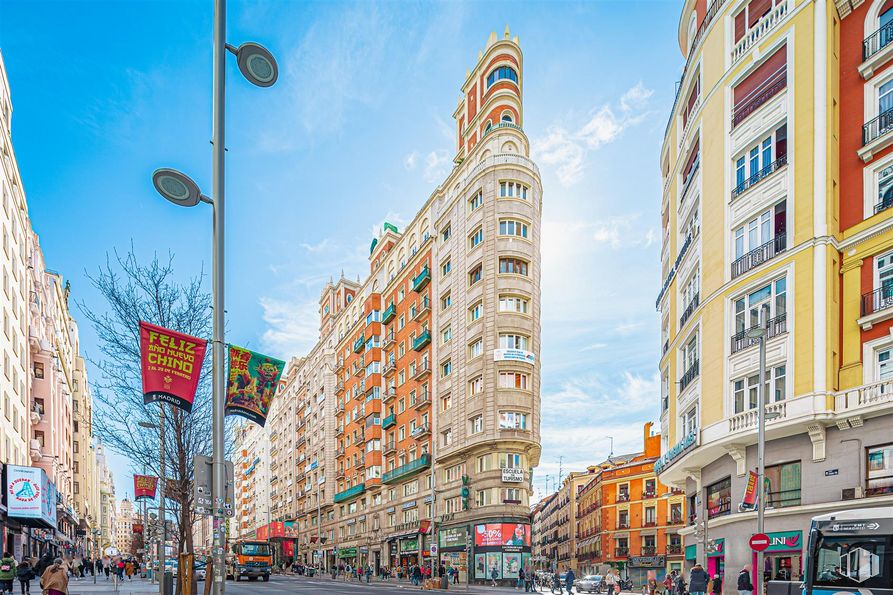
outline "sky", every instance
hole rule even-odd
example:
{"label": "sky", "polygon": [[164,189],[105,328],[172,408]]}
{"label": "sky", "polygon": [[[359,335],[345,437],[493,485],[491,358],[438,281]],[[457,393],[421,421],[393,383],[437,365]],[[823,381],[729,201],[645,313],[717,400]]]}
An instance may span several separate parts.
{"label": "sky", "polygon": [[[368,247],[383,221],[406,223],[448,173],[455,150],[453,112],[466,71],[473,66],[491,31],[519,36],[524,58],[524,124],[543,182],[542,292],[542,458],[535,472],[535,499],[552,490],[557,476],[599,462],[614,453],[641,450],[644,423],[659,417],[659,319],[653,304],[660,287],[660,145],[683,62],[676,36],[681,2],[628,0],[575,2],[320,2],[229,0],[227,42],[257,41],[270,48],[280,64],[280,80],[270,89],[255,88],[241,78],[233,60],[227,65],[227,340],[285,359],[306,352],[318,336],[317,299],[329,277],[368,275]],[[0,1],[0,47],[8,71],[13,103],[12,134],[33,223],[49,266],[71,280],[74,299],[100,310],[104,304],[88,279],[114,250],[125,251],[132,245],[141,258],[172,253],[181,278],[211,269],[210,208],[180,209],[160,199],[151,185],[151,171],[164,165],[186,171],[210,194],[212,1]],[[126,459],[113,457],[118,499],[132,493],[131,471]],[[95,334],[76,307],[86,356],[99,357]]]}

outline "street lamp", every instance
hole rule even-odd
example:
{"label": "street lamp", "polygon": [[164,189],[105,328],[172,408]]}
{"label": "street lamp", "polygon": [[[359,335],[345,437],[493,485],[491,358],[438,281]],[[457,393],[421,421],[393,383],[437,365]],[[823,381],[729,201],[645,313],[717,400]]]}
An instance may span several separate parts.
{"label": "street lamp", "polygon": [[212,507],[213,521],[213,594],[223,595],[225,588],[225,554],[226,540],[224,518],[224,499],[226,488],[224,453],[224,400],[226,379],[224,369],[225,353],[224,304],[225,138],[225,52],[229,51],[236,56],[239,70],[250,83],[260,87],[270,87],[278,79],[278,67],[271,53],[258,44],[251,42],[235,47],[226,43],[226,0],[215,0],[214,7],[212,115],[213,124],[212,139],[212,198],[202,195],[197,184],[184,174],[173,169],[159,169],[153,175],[153,183],[163,197],[181,206],[195,206],[199,201],[211,204],[213,208],[212,296],[213,314],[212,359],[212,491],[214,502]]}
{"label": "street lamp", "polygon": [[[757,483],[758,494],[757,501],[757,533],[764,534],[765,498],[764,478],[765,474],[765,426],[767,419],[775,419],[779,417],[777,411],[767,415],[766,408],[767,403],[766,386],[766,344],[768,337],[768,322],[769,308],[768,304],[763,304],[760,313],[759,323],[746,331],[746,337],[757,340],[759,345],[759,373],[758,396],[758,460]],[[759,550],[757,554],[756,592],[762,595],[764,579],[763,575],[764,557],[763,551]]]}
{"label": "street lamp", "polygon": [[159,591],[160,595],[165,595],[165,573],[166,519],[165,496],[166,469],[165,452],[165,434],[164,430],[165,420],[165,408],[163,403],[159,403],[160,407],[160,423],[157,424],[143,421],[138,422],[137,426],[148,429],[159,429],[159,435],[160,450],[159,505],[160,541],[157,557],[159,565],[158,570],[160,574],[159,581],[160,586]]}

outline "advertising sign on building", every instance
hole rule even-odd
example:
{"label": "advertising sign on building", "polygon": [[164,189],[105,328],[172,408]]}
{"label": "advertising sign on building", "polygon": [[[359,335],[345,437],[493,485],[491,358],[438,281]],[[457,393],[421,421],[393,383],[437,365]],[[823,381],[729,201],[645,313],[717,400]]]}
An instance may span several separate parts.
{"label": "advertising sign on building", "polygon": [[264,427],[271,403],[277,389],[280,377],[286,362],[235,346],[229,346],[229,374],[227,387],[225,411],[227,415],[240,415]]}
{"label": "advertising sign on building", "polygon": [[149,404],[157,401],[169,403],[182,409],[187,412],[191,412],[207,345],[207,341],[142,321],[139,324],[140,332],[141,366],[144,403]]}
{"label": "advertising sign on building", "polygon": [[50,526],[55,527],[57,523],[56,508],[56,489],[54,484],[50,482],[44,470],[34,467],[7,465],[7,483],[5,487],[7,496],[7,515],[12,518],[33,519],[42,521]]}
{"label": "advertising sign on building", "polygon": [[475,526],[475,546],[483,547],[500,546],[530,546],[531,542],[530,525],[526,524],[502,523],[495,524],[484,524]]}
{"label": "advertising sign on building", "polygon": [[502,468],[502,482],[507,483],[522,483],[524,480],[524,473],[523,469],[517,468]]}
{"label": "advertising sign on building", "polygon": [[518,349],[494,349],[494,361],[518,361],[533,364],[535,363],[535,354],[529,351]]}
{"label": "advertising sign on building", "polygon": [[154,500],[156,493],[158,481],[158,478],[153,476],[138,475],[134,475],[134,501],[139,502],[145,500]]}
{"label": "advertising sign on building", "polygon": [[755,507],[757,499],[756,485],[757,485],[758,476],[754,471],[750,471],[746,485],[742,502],[742,508],[751,509]]}
{"label": "advertising sign on building", "polygon": [[466,528],[449,528],[447,529],[440,529],[438,533],[439,544],[441,548],[465,547],[467,541]]}

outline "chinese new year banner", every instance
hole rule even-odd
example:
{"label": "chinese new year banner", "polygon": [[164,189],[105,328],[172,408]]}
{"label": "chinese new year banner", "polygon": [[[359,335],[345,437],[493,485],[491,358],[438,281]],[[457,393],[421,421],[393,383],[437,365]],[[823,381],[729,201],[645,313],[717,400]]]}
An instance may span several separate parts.
{"label": "chinese new year banner", "polygon": [[198,383],[206,349],[207,341],[145,322],[140,321],[140,336],[142,379],[145,404],[161,401],[177,406],[187,412],[191,411]]}
{"label": "chinese new year banner", "polygon": [[134,500],[138,502],[144,500],[155,500],[156,492],[158,482],[158,478],[153,476],[138,475],[134,475]]}
{"label": "chinese new year banner", "polygon": [[280,377],[285,366],[285,362],[235,346],[229,346],[229,360],[230,364],[225,407],[226,415],[240,415],[264,427],[269,408],[277,388]]}

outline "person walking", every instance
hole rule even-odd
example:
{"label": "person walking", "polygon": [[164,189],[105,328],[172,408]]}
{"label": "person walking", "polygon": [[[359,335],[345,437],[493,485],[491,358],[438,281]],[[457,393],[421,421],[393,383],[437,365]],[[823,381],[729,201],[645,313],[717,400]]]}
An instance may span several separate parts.
{"label": "person walking", "polygon": [[559,595],[560,595],[562,591],[561,580],[560,574],[558,570],[556,570],[553,575],[552,579],[551,593],[555,594],[556,590]]}
{"label": "person walking", "polygon": [[0,593],[4,594],[13,592],[13,581],[16,576],[16,562],[9,552],[4,552],[2,558],[0,558]]}
{"label": "person walking", "polygon": [[708,575],[701,564],[695,564],[691,570],[689,576],[689,592],[693,595],[705,595],[707,589]]}
{"label": "person walking", "polygon": [[575,579],[575,575],[572,569],[568,566],[565,577],[565,585],[568,595],[571,595],[572,593],[573,584]]}
{"label": "person walking", "polygon": [[654,571],[648,571],[648,577],[646,583],[646,587],[647,595],[657,595],[658,583]]}
{"label": "person walking", "polygon": [[751,565],[745,565],[739,573],[737,577],[737,588],[739,595],[752,595],[754,588],[751,577]]}
{"label": "person walking", "polygon": [[24,558],[18,566],[16,570],[16,577],[20,582],[21,592],[23,595],[30,592],[30,582],[36,575],[32,566],[28,558]]}
{"label": "person walking", "polygon": [[613,573],[613,569],[609,569],[604,577],[604,582],[606,586],[606,591],[607,595],[613,595],[615,591],[617,580]]}
{"label": "person walking", "polygon": [[714,574],[713,581],[712,579],[713,593],[716,595],[722,595],[723,579],[719,574]]}
{"label": "person walking", "polygon": [[65,567],[61,558],[55,558],[52,564],[45,570],[41,576],[40,581],[43,591],[43,595],[67,595],[68,591],[69,578]]}
{"label": "person walking", "polygon": [[684,578],[684,574],[681,572],[676,576],[675,585],[674,584],[676,595],[685,595],[686,591],[686,583]]}
{"label": "person walking", "polygon": [[134,564],[132,560],[128,559],[125,565],[125,573],[128,579],[128,580],[132,581],[132,577],[134,573]]}
{"label": "person walking", "polygon": [[491,574],[490,572],[492,585],[494,587],[498,586],[496,581],[499,575],[498,569],[495,567],[491,569]]}

